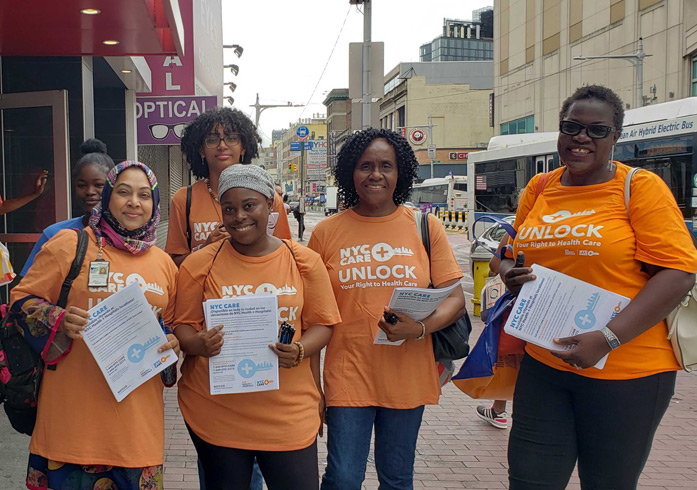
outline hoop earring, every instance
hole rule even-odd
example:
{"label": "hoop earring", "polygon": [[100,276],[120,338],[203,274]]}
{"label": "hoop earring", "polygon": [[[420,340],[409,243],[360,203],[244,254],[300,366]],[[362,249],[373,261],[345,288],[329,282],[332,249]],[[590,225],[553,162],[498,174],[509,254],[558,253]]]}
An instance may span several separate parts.
{"label": "hoop earring", "polygon": [[608,171],[613,171],[615,167],[615,164],[613,163],[614,159],[614,152],[615,146],[613,145],[611,149],[611,153],[610,158],[608,161]]}

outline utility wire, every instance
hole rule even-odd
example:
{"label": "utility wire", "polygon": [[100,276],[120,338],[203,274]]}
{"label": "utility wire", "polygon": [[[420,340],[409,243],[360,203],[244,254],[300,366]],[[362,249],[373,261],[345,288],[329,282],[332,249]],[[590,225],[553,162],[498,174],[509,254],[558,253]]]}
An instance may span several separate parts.
{"label": "utility wire", "polygon": [[327,61],[312,92],[301,113],[299,118],[301,118],[307,109],[318,87],[329,64],[335,51],[337,45],[342,33],[348,18],[351,11],[351,5],[349,8],[344,19],[334,44],[330,53]]}

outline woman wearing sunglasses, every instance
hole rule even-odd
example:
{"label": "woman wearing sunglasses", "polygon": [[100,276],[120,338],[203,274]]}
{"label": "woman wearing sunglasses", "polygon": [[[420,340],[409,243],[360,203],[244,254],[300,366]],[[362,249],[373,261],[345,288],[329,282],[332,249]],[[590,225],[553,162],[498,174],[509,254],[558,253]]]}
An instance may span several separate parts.
{"label": "woman wearing sunglasses", "polygon": [[[229,236],[222,226],[223,219],[217,193],[220,175],[225,168],[235,164],[248,164],[257,157],[261,140],[253,123],[245,114],[236,109],[216,107],[200,115],[185,128],[182,136],[181,148],[194,176],[199,180],[188,189],[183,187],[173,196],[170,211],[170,220],[165,251],[171,255],[178,266],[191,252]],[[291,239],[290,229],[281,197],[276,197],[268,228],[275,237],[286,239]],[[187,195],[190,191],[190,204],[187,206]]]}
{"label": "woman wearing sunglasses", "polygon": [[[665,317],[694,285],[697,253],[672,193],[660,177],[647,170],[640,170],[631,181],[631,197],[628,210],[624,200],[624,186],[630,167],[612,159],[613,148],[622,131],[623,103],[612,90],[598,85],[579,88],[561,107],[558,151],[563,166],[549,173],[541,193],[537,192],[540,175],[530,181],[518,207],[515,223],[514,253],[525,256],[525,267],[515,267],[511,256],[504,258],[499,271],[509,290],[516,294],[524,283],[535,279],[535,263],[631,298],[631,303],[611,320],[604,329],[555,340],[559,348],[551,351],[528,343],[516,385],[512,427],[508,449],[510,489],[565,489],[576,463],[582,488],[634,489],[649,454],[653,437],[673,394],[678,365],[668,340]],[[603,370],[593,367],[605,354],[610,354]]]}

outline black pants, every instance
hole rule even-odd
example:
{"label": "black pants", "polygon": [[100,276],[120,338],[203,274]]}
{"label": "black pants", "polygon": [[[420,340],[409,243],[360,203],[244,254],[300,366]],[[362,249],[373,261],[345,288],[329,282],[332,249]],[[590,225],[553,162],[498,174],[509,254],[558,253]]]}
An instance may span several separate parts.
{"label": "black pants", "polygon": [[319,490],[319,485],[317,446],[316,440],[308,448],[292,451],[268,451],[246,450],[216,446],[201,439],[186,425],[204,471],[206,490],[249,490],[255,456],[269,490]]}
{"label": "black pants", "polygon": [[577,460],[582,490],[624,490],[635,489],[650,451],[655,432],[674,392],[676,372],[667,372],[632,380],[597,380],[551,368],[526,355],[522,362],[516,386],[513,405],[513,423],[508,446],[509,480],[511,490],[565,490]]}
{"label": "black pants", "polygon": [[302,240],[304,231],[305,230],[304,219],[304,214],[297,214],[296,218],[298,222],[298,236],[300,240]]}

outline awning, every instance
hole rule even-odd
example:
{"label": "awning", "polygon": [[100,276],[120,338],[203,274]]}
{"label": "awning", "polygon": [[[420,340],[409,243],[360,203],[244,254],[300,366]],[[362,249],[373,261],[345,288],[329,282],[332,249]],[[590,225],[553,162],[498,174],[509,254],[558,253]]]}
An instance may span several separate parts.
{"label": "awning", "polygon": [[0,56],[109,56],[169,54],[183,55],[184,33],[178,0],[33,0],[29,2],[9,1],[0,2]]}

